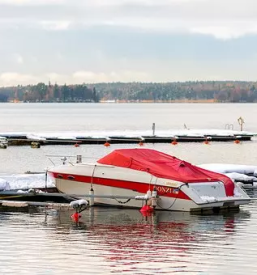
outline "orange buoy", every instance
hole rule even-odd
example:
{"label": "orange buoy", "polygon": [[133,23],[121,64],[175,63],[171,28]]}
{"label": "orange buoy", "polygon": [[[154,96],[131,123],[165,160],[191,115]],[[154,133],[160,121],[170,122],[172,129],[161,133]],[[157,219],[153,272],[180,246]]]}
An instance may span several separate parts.
{"label": "orange buoy", "polygon": [[174,140],[170,143],[173,145],[177,145],[178,142],[175,140]]}
{"label": "orange buoy", "polygon": [[151,206],[147,205],[144,205],[140,210],[140,212],[146,212],[150,213],[154,212],[154,210]]}
{"label": "orange buoy", "polygon": [[71,214],[71,218],[74,222],[78,223],[80,218],[81,218],[81,215],[79,213],[75,212],[72,216]]}
{"label": "orange buoy", "polygon": [[79,147],[80,145],[77,143],[74,144],[75,147]]}
{"label": "orange buoy", "polygon": [[139,146],[143,146],[144,144],[141,140],[139,143]]}
{"label": "orange buoy", "polygon": [[204,144],[208,145],[210,143],[208,142],[210,141],[206,140],[205,139]]}
{"label": "orange buoy", "polygon": [[240,142],[241,141],[237,139],[233,142],[236,144],[239,144]]}
{"label": "orange buoy", "polygon": [[105,147],[109,147],[110,145],[110,143],[106,141],[104,145]]}

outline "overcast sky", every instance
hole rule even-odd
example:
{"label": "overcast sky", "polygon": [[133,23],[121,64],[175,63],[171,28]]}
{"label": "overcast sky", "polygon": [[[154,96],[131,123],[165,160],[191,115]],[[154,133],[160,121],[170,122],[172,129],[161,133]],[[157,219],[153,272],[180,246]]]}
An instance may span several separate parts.
{"label": "overcast sky", "polygon": [[159,82],[197,80],[257,80],[257,0],[251,0],[0,0],[0,86],[23,84],[32,84],[41,81],[63,84],[123,81],[127,82],[132,81]]}

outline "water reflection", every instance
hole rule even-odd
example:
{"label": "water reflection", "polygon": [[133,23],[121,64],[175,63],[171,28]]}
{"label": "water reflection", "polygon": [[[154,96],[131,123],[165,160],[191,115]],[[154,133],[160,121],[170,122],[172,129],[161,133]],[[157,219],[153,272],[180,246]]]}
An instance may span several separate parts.
{"label": "water reflection", "polygon": [[234,244],[232,238],[238,227],[250,220],[250,213],[247,211],[241,211],[237,213],[231,213],[220,215],[201,216],[188,213],[168,212],[158,212],[151,216],[145,217],[137,210],[130,210],[95,208],[92,208],[83,213],[81,221],[77,224],[71,221],[70,217],[71,213],[61,211],[58,216],[47,216],[46,226],[58,228],[57,233],[60,234],[60,227],[62,233],[71,234],[76,230],[79,230],[82,236],[86,234],[85,242],[93,244],[93,250],[99,252],[104,258],[115,270],[124,272],[124,268],[129,272],[141,270],[137,265],[142,265],[151,275],[155,268],[162,267],[162,273],[168,273],[172,271],[183,270],[189,270],[198,271],[203,269],[201,262],[194,260],[200,255],[212,255],[212,246],[229,246]]}
{"label": "water reflection", "polygon": [[[187,233],[202,231],[217,231],[221,230],[226,231],[230,231],[234,228],[236,224],[241,222],[246,221],[250,218],[250,212],[242,210],[237,212],[233,212],[214,215],[196,215],[185,212],[180,212],[158,211],[152,215],[146,216],[142,215],[140,211],[132,209],[100,208],[94,207],[83,212],[79,223],[73,222],[71,218],[73,211],[62,210],[60,211],[52,210],[44,212],[45,216],[45,226],[61,226],[64,230],[67,229],[80,227],[86,229],[91,232],[96,232],[105,228],[109,228],[113,229],[107,234],[112,234],[117,231],[131,233],[131,229],[137,228],[139,231],[141,227],[146,232],[153,234],[158,234],[168,232],[173,235],[174,232]],[[149,229],[148,231],[144,229]]]}
{"label": "water reflection", "polygon": [[[55,274],[79,274],[82,269],[89,274],[154,274],[158,273],[169,274],[176,272],[190,272],[195,275],[204,272],[210,272],[218,266],[222,274],[234,274],[241,269],[234,264],[236,259],[240,265],[244,264],[235,253],[238,248],[242,249],[242,244],[238,242],[249,228],[248,224],[252,221],[249,211],[219,215],[201,216],[175,212],[157,212],[153,215],[145,217],[137,210],[123,209],[99,208],[95,207],[83,212],[79,223],[74,223],[71,219],[71,211],[59,211],[43,208],[38,208],[26,213],[10,212],[0,213],[0,222],[3,226],[0,230],[0,239],[3,245],[3,252],[0,256],[2,264],[0,269],[14,271],[18,270],[18,266],[28,272],[37,267],[23,264],[30,260],[37,266],[41,267],[40,272],[32,274],[42,274],[51,267]],[[12,246],[5,247],[5,243],[15,243],[19,250]],[[232,263],[236,266],[230,269],[232,273],[225,267]],[[40,257],[35,257],[39,251],[45,251]],[[19,257],[12,257],[18,253]]]}

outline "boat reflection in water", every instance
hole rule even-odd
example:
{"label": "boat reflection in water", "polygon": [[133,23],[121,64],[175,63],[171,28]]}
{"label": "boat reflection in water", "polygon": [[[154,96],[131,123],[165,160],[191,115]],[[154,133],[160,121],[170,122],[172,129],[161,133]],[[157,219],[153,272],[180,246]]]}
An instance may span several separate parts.
{"label": "boat reflection in water", "polygon": [[[55,223],[64,228],[84,228],[88,231],[96,231],[104,227],[109,227],[120,232],[121,227],[123,232],[127,231],[131,233],[131,228],[149,227],[159,231],[172,227],[174,229],[177,227],[181,229],[184,228],[187,232],[197,230],[209,230],[213,231],[218,230],[223,230],[232,227],[234,223],[248,220],[250,217],[250,212],[242,210],[240,210],[233,212],[225,212],[222,214],[199,215],[186,212],[180,212],[158,211],[151,213],[145,214],[136,209],[123,209],[99,207],[92,207],[81,213],[80,222],[76,223],[72,221],[71,216],[74,211],[72,210],[67,210],[53,211],[54,215],[48,212],[46,214],[46,225]],[[113,232],[108,232],[108,234],[112,234]]]}
{"label": "boat reflection in water", "polygon": [[[96,250],[103,256],[105,261],[111,261],[119,270],[123,270],[124,266],[129,263],[133,265],[125,268],[131,269],[135,263],[147,264],[156,269],[156,263],[161,264],[163,268],[167,268],[170,272],[175,270],[179,265],[183,270],[192,269],[192,260],[194,264],[193,269],[199,268],[200,262],[194,260],[200,254],[209,255],[218,252],[212,248],[212,244],[226,245],[230,243],[238,224],[246,223],[250,217],[249,212],[242,211],[235,213],[227,213],[223,215],[193,215],[188,213],[161,211],[149,216],[143,216],[138,210],[128,209],[110,209],[94,207],[82,213],[81,222],[77,223],[72,222],[70,216],[72,213],[62,211],[54,217],[47,217],[45,225],[58,228],[58,233],[74,234],[74,232],[80,231],[81,235],[81,239],[85,241],[85,245],[94,245],[91,249]],[[165,263],[170,265],[165,267]]]}
{"label": "boat reflection in water", "polygon": [[[10,207],[9,212],[2,213],[0,221],[7,226],[2,226],[2,232],[8,232],[9,236],[8,243],[14,243],[15,245],[3,245],[5,252],[2,257],[1,267],[9,268],[22,267],[29,274],[35,274],[31,271],[34,267],[26,263],[33,263],[36,268],[41,267],[44,274],[53,270],[52,274],[81,274],[81,270],[86,274],[154,274],[158,273],[169,274],[176,272],[187,272],[193,274],[242,274],[247,271],[251,274],[251,264],[254,260],[255,255],[253,251],[257,247],[254,243],[254,238],[248,239],[255,230],[255,212],[251,210],[251,215],[246,211],[242,210],[236,213],[230,212],[223,215],[193,215],[187,212],[156,211],[153,215],[143,216],[140,211],[133,209],[125,209],[92,207],[83,212],[80,221],[76,224],[71,218],[73,211],[37,208],[27,213],[15,213]],[[1,241],[6,244],[6,234]],[[16,254],[18,246],[21,253]],[[12,255],[19,255],[17,258]],[[246,260],[248,265],[244,265]]]}

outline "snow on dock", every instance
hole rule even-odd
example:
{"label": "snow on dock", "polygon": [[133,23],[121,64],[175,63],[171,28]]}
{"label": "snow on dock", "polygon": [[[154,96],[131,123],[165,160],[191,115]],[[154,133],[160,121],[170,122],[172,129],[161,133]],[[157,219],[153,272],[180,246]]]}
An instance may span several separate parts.
{"label": "snow on dock", "polygon": [[53,188],[55,187],[52,181],[48,178],[47,179],[47,185],[46,183],[46,178],[45,173],[39,173],[37,174],[0,174],[0,189],[1,191],[12,190],[27,190],[35,188],[44,188],[47,186],[47,188]]}
{"label": "snow on dock", "polygon": [[249,165],[228,164],[215,163],[211,164],[203,164],[198,166],[200,167],[209,170],[219,173],[223,173],[223,174],[227,173],[231,173],[235,172],[246,175],[250,175],[257,176],[257,166]]}
{"label": "snow on dock", "polygon": [[257,133],[253,133],[245,131],[224,130],[216,129],[185,129],[181,130],[159,131],[154,132],[148,131],[101,131],[67,132],[66,131],[62,132],[34,133],[14,132],[0,133],[0,136],[8,138],[8,145],[30,145],[31,143],[36,141],[43,145],[71,144],[77,143],[84,144],[102,144],[107,141],[111,143],[137,143],[141,141],[148,143],[166,143],[175,140],[179,142],[202,142],[206,140],[213,141],[220,141],[251,140],[253,136],[257,136]]}
{"label": "snow on dock", "polygon": [[206,164],[198,165],[198,166],[207,170],[211,170],[211,171],[223,174],[229,177],[235,182],[236,182],[241,186],[246,189],[252,189],[257,188],[257,166],[250,165],[246,165],[228,164],[212,163],[214,164]]}

